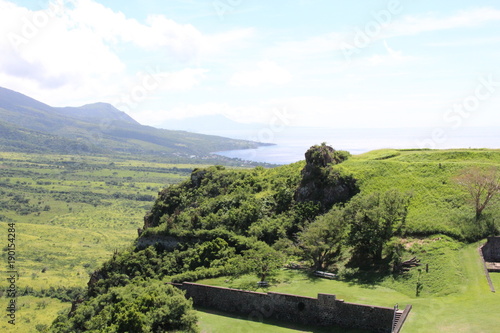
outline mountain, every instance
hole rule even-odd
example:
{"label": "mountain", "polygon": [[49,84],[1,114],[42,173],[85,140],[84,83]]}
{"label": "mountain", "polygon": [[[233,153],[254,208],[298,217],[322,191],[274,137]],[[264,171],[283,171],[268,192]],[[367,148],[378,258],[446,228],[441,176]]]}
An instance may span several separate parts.
{"label": "mountain", "polygon": [[89,104],[79,107],[72,107],[54,108],[58,111],[64,116],[70,116],[78,119],[97,122],[105,119],[108,121],[120,121],[132,124],[140,125],[140,124],[124,112],[117,109],[110,104],[106,103],[92,103],[94,104]]}
{"label": "mountain", "polygon": [[16,127],[8,123],[0,122],[0,151],[6,151],[47,153],[76,154],[95,154],[99,153],[104,154],[109,153],[109,151],[97,145],[92,145],[87,142],[80,140],[74,140],[63,137]]}
{"label": "mountain", "polygon": [[3,131],[0,135],[0,149],[9,151],[40,152],[49,152],[68,153],[68,149],[75,153],[94,153],[111,152],[171,156],[206,156],[215,151],[255,148],[262,144],[250,141],[230,139],[218,136],[198,134],[184,131],[160,129],[140,124],[125,113],[106,103],[99,103],[89,104],[79,107],[53,107],[17,92],[0,87],[0,127]]}

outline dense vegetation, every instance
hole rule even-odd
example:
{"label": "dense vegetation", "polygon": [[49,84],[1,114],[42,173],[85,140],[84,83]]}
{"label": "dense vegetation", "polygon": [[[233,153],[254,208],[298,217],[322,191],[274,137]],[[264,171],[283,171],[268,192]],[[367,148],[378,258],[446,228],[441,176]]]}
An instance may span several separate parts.
{"label": "dense vegetation", "polygon": [[[256,289],[258,280],[267,280],[277,288],[290,278],[280,267],[303,267],[337,272],[340,282],[399,292],[398,297],[430,297],[450,295],[462,291],[467,275],[460,269],[460,257],[465,244],[499,232],[500,207],[494,197],[478,218],[468,192],[457,181],[457,177],[472,166],[485,170],[500,166],[500,150],[382,150],[354,156],[321,145],[313,147],[306,155],[308,160],[276,168],[232,169],[220,166],[201,167],[191,171],[186,167],[171,185],[161,191],[145,219],[141,234],[132,247],[117,252],[101,266],[93,265],[86,268],[87,273],[93,271],[85,301],[78,308],[99,312],[96,300],[114,294],[131,294],[132,285],[145,285],[171,281],[194,281],[210,278],[205,282]],[[101,174],[99,181],[106,191],[93,184],[91,192],[99,193],[92,202],[90,194],[80,191],[81,198],[59,196],[58,200],[80,200],[80,205],[104,209],[115,208],[113,199],[140,203],[139,198],[156,192],[144,190],[150,185],[125,180],[135,168],[146,168],[154,175],[154,164],[118,163],[111,167],[107,160],[102,170],[91,172],[100,164],[94,162],[87,170],[83,163],[65,176],[65,182],[74,181],[85,183],[85,176]],[[28,182],[19,167],[17,178],[10,178],[10,191],[23,186],[48,190],[45,195],[63,195],[54,192],[64,183],[56,183],[48,177],[35,177]],[[393,271],[400,261],[415,256],[431,266],[430,274],[416,269],[404,273]],[[39,209],[40,216],[55,214],[58,204],[36,200],[36,193],[24,194],[20,190],[18,200],[29,200]],[[76,319],[60,317],[54,327],[80,327]],[[4,217],[26,216],[32,219],[38,212],[21,215],[13,212]],[[40,171],[52,172],[54,165],[43,169],[40,162]],[[306,291],[308,278],[299,284]],[[150,323],[135,316],[146,327]],[[139,187],[128,190],[129,182]],[[384,300],[377,305],[392,306]],[[282,290],[300,294],[298,290]],[[168,172],[176,171],[173,165]]]}
{"label": "dense vegetation", "polygon": [[[116,286],[126,285],[132,276],[172,281],[192,281],[210,277],[238,275],[253,273],[260,279],[272,278],[273,273],[287,262],[296,261],[315,269],[338,270],[342,266],[341,276],[347,279],[359,279],[365,269],[382,277],[391,275],[410,248],[408,239],[442,233],[458,241],[473,241],[498,232],[498,206],[492,205],[478,218],[468,201],[467,194],[455,181],[458,173],[472,164],[487,167],[499,165],[500,153],[496,151],[379,151],[351,158],[344,152],[338,152],[323,144],[312,147],[306,154],[306,161],[273,169],[231,170],[218,166],[194,170],[189,180],[163,190],[145,219],[144,230],[134,249],[116,256],[93,275],[90,284],[90,296],[99,295]],[[421,294],[423,283],[418,276],[416,294]]]}
{"label": "dense vegetation", "polygon": [[111,333],[140,332],[167,332],[180,331],[188,333],[194,333],[199,331],[196,325],[197,318],[192,308],[192,303],[186,299],[181,291],[170,285],[166,285],[157,281],[148,281],[140,283],[131,283],[124,287],[116,287],[96,297],[77,308],[68,315],[62,315],[58,317],[52,326],[52,332],[68,333],[87,332],[107,332]]}
{"label": "dense vegetation", "polygon": [[[202,167],[202,164],[173,164],[132,159],[128,158],[69,155],[27,154],[0,152],[0,224],[6,238],[7,223],[15,223],[17,232],[16,245],[19,251],[16,261],[20,276],[17,281],[19,316],[15,327],[4,321],[0,322],[0,332],[30,332],[49,326],[61,309],[66,315],[72,302],[86,292],[89,275],[111,257],[116,250],[128,247],[137,236],[137,228],[141,227],[144,214],[150,209],[160,189],[169,184],[178,183],[187,178],[195,167]],[[0,280],[0,304],[3,308],[8,300],[5,292],[7,280]],[[7,262],[6,242],[2,247],[1,260]],[[6,267],[1,266],[0,273],[5,277]]]}
{"label": "dense vegetation", "polygon": [[88,295],[95,297],[117,286],[125,286],[132,277],[149,278],[178,282],[221,276],[230,276],[254,273],[262,280],[271,277],[276,270],[292,260],[315,269],[340,270],[341,276],[358,279],[366,271],[383,276],[390,276],[410,248],[408,238],[437,234],[447,235],[458,241],[473,241],[498,232],[498,206],[492,206],[478,219],[468,202],[467,193],[454,182],[456,175],[471,163],[488,166],[500,164],[500,152],[491,150],[459,151],[377,151],[350,158],[346,152],[338,152],[323,144],[312,147],[306,154],[306,161],[271,169],[233,170],[218,166],[194,170],[189,180],[162,190],[151,211],[145,217],[144,229],[134,248],[118,254],[92,275]]}

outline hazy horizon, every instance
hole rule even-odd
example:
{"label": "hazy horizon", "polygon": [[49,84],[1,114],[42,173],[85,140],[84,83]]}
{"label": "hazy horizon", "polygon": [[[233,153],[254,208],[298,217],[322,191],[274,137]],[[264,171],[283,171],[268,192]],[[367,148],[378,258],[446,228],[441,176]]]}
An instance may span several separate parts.
{"label": "hazy horizon", "polygon": [[[423,128],[383,129],[355,129],[325,129],[319,130],[315,128],[290,128],[280,133],[273,134],[272,140],[273,146],[267,146],[256,149],[217,152],[221,155],[253,161],[277,164],[289,164],[304,159],[304,154],[309,147],[324,142],[338,150],[346,150],[355,155],[378,149],[432,149],[481,148],[500,149],[500,127],[479,127],[462,129],[458,131],[442,131],[439,137],[434,136],[433,129]],[[259,138],[252,131],[228,136],[238,139],[248,139]],[[217,134],[228,134],[223,132]],[[215,134],[217,133],[203,133],[207,134]]]}

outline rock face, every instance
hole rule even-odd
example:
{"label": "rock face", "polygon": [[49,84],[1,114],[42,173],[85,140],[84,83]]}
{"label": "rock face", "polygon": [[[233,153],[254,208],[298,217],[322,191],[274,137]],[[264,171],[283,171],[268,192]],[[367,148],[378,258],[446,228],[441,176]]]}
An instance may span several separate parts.
{"label": "rock face", "polygon": [[358,193],[359,189],[354,178],[350,175],[344,175],[339,171],[333,169],[332,166],[343,162],[349,157],[349,153],[341,151],[336,151],[331,147],[323,144],[319,146],[313,146],[305,153],[306,165],[302,171],[302,180],[295,194],[295,201],[300,202],[312,201],[320,204],[321,210],[325,211],[329,209],[336,203],[340,203],[348,201],[351,197]]}
{"label": "rock face", "polygon": [[322,168],[326,167],[331,164],[337,164],[341,163],[346,160],[350,156],[345,152],[337,151],[331,147],[323,144],[321,145],[312,146],[305,154],[306,162],[306,169]]}
{"label": "rock face", "polygon": [[221,166],[213,166],[206,169],[194,169],[189,180],[182,183],[177,186],[171,186],[166,188],[159,192],[158,197],[150,212],[145,215],[143,230],[160,225],[160,218],[165,215],[172,215],[192,204],[192,199],[190,196],[193,190],[199,188],[204,180],[210,182],[210,178],[214,171],[225,169]]}

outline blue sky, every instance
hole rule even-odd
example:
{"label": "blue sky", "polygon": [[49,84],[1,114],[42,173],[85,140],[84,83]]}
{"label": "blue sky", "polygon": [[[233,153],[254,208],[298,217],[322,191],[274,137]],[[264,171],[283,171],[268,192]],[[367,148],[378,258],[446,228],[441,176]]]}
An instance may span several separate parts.
{"label": "blue sky", "polygon": [[170,120],[207,115],[223,115],[237,122],[271,124],[279,114],[286,126],[345,128],[397,128],[402,127],[453,128],[500,125],[500,3],[495,0],[462,1],[392,0],[385,1],[283,0],[239,0],[95,1],[91,0],[17,1],[0,0],[0,86],[16,90],[54,106],[76,106],[99,101],[111,103],[144,124],[167,128]]}

